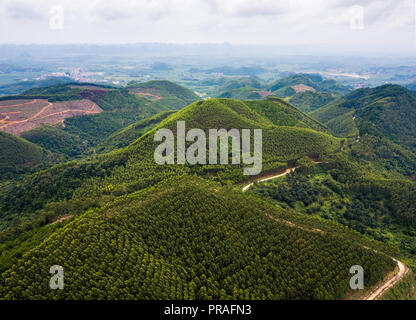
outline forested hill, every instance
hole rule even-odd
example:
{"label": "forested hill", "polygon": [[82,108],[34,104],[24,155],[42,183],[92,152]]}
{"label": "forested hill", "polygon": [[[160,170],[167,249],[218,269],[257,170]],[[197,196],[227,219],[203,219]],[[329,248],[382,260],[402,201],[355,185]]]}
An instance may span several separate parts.
{"label": "forested hill", "polygon": [[[416,148],[416,99],[414,93],[403,87],[396,85],[385,85],[374,88],[359,89],[311,113],[311,116],[324,123],[328,123],[346,115],[351,113],[351,120],[353,117],[361,135],[368,134],[386,137],[397,143]],[[335,133],[339,133],[343,128],[337,127],[334,122],[330,124]]]}
{"label": "forested hill", "polygon": [[327,92],[340,95],[350,93],[350,89],[331,79],[323,79],[321,75],[317,74],[295,74],[276,81],[268,86],[268,89],[278,96],[281,97],[286,97],[294,95],[299,89],[302,91],[310,91]]}
{"label": "forested hill", "polygon": [[271,83],[265,83],[255,77],[243,77],[227,81],[218,89],[217,98],[230,98],[243,100],[254,99],[262,99],[271,95],[283,98],[288,98],[293,103],[302,108],[302,111],[312,111],[309,109],[315,109],[334,99],[334,97],[349,93],[351,89],[343,85],[332,79],[324,79],[320,74],[295,74],[279,79]]}
{"label": "forested hill", "polygon": [[[350,265],[359,264],[366,270],[366,284],[370,287],[382,279],[385,274],[393,269],[395,263],[389,258],[363,246],[369,245],[364,238],[330,223],[324,223],[315,219],[304,219],[257,199],[200,178],[184,176],[170,179],[143,191],[119,198],[99,209],[87,211],[62,228],[45,230],[49,240],[38,244],[11,268],[3,274],[0,280],[0,295],[5,298],[24,299],[340,299],[349,293]],[[65,290],[50,290],[48,271],[52,264],[61,265],[65,271]],[[286,219],[294,221],[299,227],[289,224]]]}
{"label": "forested hill", "polygon": [[5,132],[0,132],[0,175],[2,179],[8,173],[24,172],[25,169],[32,168],[40,165],[45,155],[43,150],[38,146],[28,141]]}
{"label": "forested hill", "polygon": [[130,144],[152,129],[162,121],[175,112],[176,111],[166,111],[159,113],[152,117],[141,120],[130,125],[112,134],[101,142],[97,147],[97,151],[102,152],[110,152],[116,149],[128,146]]}
{"label": "forested hill", "polygon": [[314,111],[310,115],[330,128],[332,133],[340,137],[352,137],[355,141],[352,147],[353,154],[358,158],[373,162],[378,166],[390,170],[397,170],[406,175],[412,176],[416,169],[416,100],[414,92],[397,85],[384,85],[376,88],[359,89],[324,106]]}
{"label": "forested hill", "polygon": [[[200,98],[190,90],[168,81],[151,81],[131,84],[123,88],[86,83],[68,83],[45,87],[32,88],[18,95],[4,97],[0,97],[0,103],[3,107],[0,112],[0,130],[7,131],[18,135],[22,134],[34,142],[54,152],[65,155],[69,158],[80,155],[101,142],[115,132],[124,128],[129,125],[154,115],[163,111],[178,110]],[[63,143],[57,146],[57,141],[61,141]]]}
{"label": "forested hill", "polygon": [[[295,161],[303,156],[322,157],[340,150],[341,144],[339,140],[327,134],[313,130],[319,124],[306,116],[302,117],[299,116],[300,111],[283,106],[280,101],[269,100],[266,104],[262,101],[243,102],[230,99],[210,99],[196,102],[170,116],[151,131],[129,147],[127,153],[131,155],[139,155],[143,159],[149,159],[150,162],[154,162],[153,151],[157,145],[153,140],[154,132],[161,128],[171,129],[176,137],[176,129],[177,121],[185,121],[187,128],[200,128],[208,133],[208,129],[213,128],[242,128],[251,129],[259,128],[263,129],[263,171],[267,171],[278,167],[285,166],[288,161]],[[281,124],[274,117],[270,116],[270,110],[280,113]],[[218,168],[213,171],[223,170],[223,168]],[[245,178],[241,175],[239,179]],[[320,129],[325,128],[321,125]]]}
{"label": "forested hill", "polygon": [[326,92],[322,92],[304,91],[296,93],[288,99],[289,102],[297,107],[304,112],[308,113],[313,111],[323,106],[336,99],[338,96],[332,93]]}
{"label": "forested hill", "polygon": [[[282,100],[252,101],[245,102],[229,99],[209,99],[195,102],[174,113],[164,113],[119,131],[103,143],[103,148],[117,148],[117,140],[123,142],[122,148],[74,161],[63,163],[13,182],[0,185],[0,296],[8,298],[55,299],[313,299],[341,299],[353,294],[349,288],[350,266],[360,264],[366,271],[366,288],[382,280],[396,266],[390,256],[397,253],[389,247],[330,221],[297,213],[293,208],[276,205],[255,195],[241,192],[241,186],[253,178],[243,175],[244,164],[230,165],[157,165],[153,154],[158,143],[154,141],[154,133],[161,128],[171,129],[176,137],[177,121],[185,121],[186,129],[199,128],[206,132],[213,128],[262,129],[263,161],[260,175],[281,172],[291,167],[313,162],[308,158],[324,161],[333,177],[359,191],[374,188],[363,177],[362,171],[351,170],[356,164],[346,160],[347,154],[343,149],[345,140],[328,134],[325,127]],[[395,212],[407,207],[407,215],[394,218],[413,222],[414,207],[406,193],[390,194]],[[49,290],[49,267],[56,264],[63,266],[65,271],[65,290]],[[140,88],[130,95],[145,96],[158,102],[157,91]],[[350,190],[328,183],[325,191],[328,196],[332,189],[346,193]],[[292,200],[301,195],[302,189],[295,186],[288,195]],[[408,187],[413,182],[394,181],[394,190]]]}
{"label": "forested hill", "polygon": [[324,132],[329,133],[329,129],[321,123],[310,117],[301,111],[291,104],[284,100],[277,97],[269,97],[265,100],[261,101],[246,101],[245,103],[251,107],[254,110],[273,122],[273,124],[283,126],[291,126],[308,127],[315,130]]}
{"label": "forested hill", "polygon": [[[195,93],[188,89],[184,87],[167,80],[154,80],[140,83],[136,82],[129,83],[127,86],[129,92],[156,99],[154,100],[162,99],[167,100],[163,103],[169,103],[169,109],[182,107],[200,99]],[[161,103],[160,100],[157,104]]]}
{"label": "forested hill", "polygon": [[[196,128],[207,130],[213,128],[244,128],[248,129],[263,128],[263,159],[262,172],[282,170],[288,166],[288,162],[293,163],[304,156],[310,156],[318,160],[340,151],[341,141],[328,134],[311,129],[307,123],[295,118],[288,118],[295,121],[284,121],[284,126],[276,125],[243,102],[229,99],[211,99],[194,103],[179,111],[168,116],[154,128],[142,135],[140,131],[142,126],[127,128],[125,132],[121,131],[117,136],[127,141],[137,133],[141,137],[125,148],[106,154],[91,157],[82,161],[64,163],[28,177],[21,182],[11,186],[0,195],[0,209],[7,216],[13,215],[18,220],[28,217],[45,221],[45,207],[51,208],[49,204],[58,201],[67,201],[73,197],[75,192],[80,201],[76,201],[78,209],[103,201],[107,198],[135,191],[150,186],[171,176],[189,172],[209,177],[225,184],[245,181],[249,178],[243,175],[243,165],[197,165],[193,166],[173,165],[162,166],[155,163],[154,152],[158,144],[154,139],[154,133],[161,128],[171,129],[176,136],[177,121],[184,120],[187,129]],[[53,208],[47,216],[52,217],[63,214],[61,209]],[[106,145],[111,146],[115,141],[110,139]],[[13,220],[7,220],[7,225],[14,225]],[[282,119],[287,115],[286,111],[281,111]],[[42,210],[39,216],[34,213]],[[72,203],[65,206],[71,207]]]}

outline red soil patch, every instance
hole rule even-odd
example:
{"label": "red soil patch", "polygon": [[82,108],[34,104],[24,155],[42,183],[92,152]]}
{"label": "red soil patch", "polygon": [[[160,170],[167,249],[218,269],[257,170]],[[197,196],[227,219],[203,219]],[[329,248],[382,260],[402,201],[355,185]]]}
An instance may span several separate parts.
{"label": "red soil patch", "polygon": [[302,84],[298,84],[300,85],[295,85],[291,87],[294,89],[296,93],[301,92],[310,91],[315,92],[316,90],[310,86]]}
{"label": "red soil patch", "polygon": [[74,215],[70,214],[72,215],[67,215],[62,217],[51,223],[49,224],[55,224],[59,222],[63,221],[72,217]]}
{"label": "red soil patch", "polygon": [[160,95],[160,91],[159,89],[149,88],[133,88],[129,90],[130,95],[131,94],[134,94],[147,97],[151,99],[152,100],[158,100],[162,99],[162,96]]}
{"label": "red soil patch", "polygon": [[254,91],[252,92],[257,93],[262,97],[260,98],[264,99],[269,96],[274,94],[270,91]]}
{"label": "red soil patch", "polygon": [[63,121],[66,118],[78,115],[93,114],[102,112],[102,109],[95,103],[86,99],[51,103],[44,99],[35,99],[31,100],[14,100],[12,104],[10,100],[0,102],[0,130],[2,130],[14,134],[19,134],[23,132],[37,127],[44,123],[53,125]]}
{"label": "red soil patch", "polygon": [[149,96],[149,98],[152,98],[154,100],[160,100],[161,98],[161,97],[150,93],[134,92],[129,92],[137,95]]}

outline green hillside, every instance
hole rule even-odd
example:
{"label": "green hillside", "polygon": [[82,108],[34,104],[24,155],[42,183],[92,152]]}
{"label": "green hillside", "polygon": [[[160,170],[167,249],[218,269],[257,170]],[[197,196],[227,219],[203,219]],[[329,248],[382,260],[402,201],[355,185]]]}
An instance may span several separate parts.
{"label": "green hillside", "polygon": [[333,94],[328,92],[319,92],[305,91],[296,93],[288,99],[289,102],[297,107],[302,111],[308,113],[317,109],[327,104],[335,99],[337,97]]}
{"label": "green hillside", "polygon": [[236,89],[244,87],[250,87],[258,89],[262,88],[264,85],[261,79],[258,78],[254,76],[250,76],[252,77],[244,77],[234,78],[226,81],[221,87],[220,91],[224,91]]}
{"label": "green hillside", "polygon": [[295,74],[284,78],[280,79],[269,85],[268,89],[278,96],[283,98],[294,95],[296,92],[292,87],[296,85],[304,85],[312,88],[317,91],[326,92],[343,95],[351,91],[346,87],[342,85],[331,79],[327,80],[322,78],[319,74]]}
{"label": "green hillside", "polygon": [[290,126],[305,127],[324,132],[328,132],[328,129],[323,125],[317,121],[310,117],[306,115],[292,105],[281,99],[276,97],[270,97],[266,100],[260,101],[246,101],[245,103],[254,110],[263,116],[268,119],[274,124],[280,126]]}
{"label": "green hillside", "polygon": [[32,88],[41,87],[45,87],[52,86],[58,84],[70,83],[74,81],[67,77],[50,77],[43,80],[32,80],[19,82],[0,86],[0,95],[11,95],[18,94],[24,91]]}
{"label": "green hillside", "polygon": [[[88,141],[90,145],[96,145],[103,139],[115,132],[133,123],[166,110],[178,110],[200,98],[190,90],[169,81],[160,81],[156,80],[142,83],[134,83],[130,84],[125,88],[111,90],[104,92],[87,90],[81,95],[95,102],[105,111],[96,115],[90,115],[68,118],[64,121],[66,125],[65,130],[73,134],[80,136],[81,139]],[[152,99],[152,96],[142,95],[138,95],[133,93],[135,89],[156,95],[161,98],[157,100]],[[95,130],[98,126],[101,130]]]}
{"label": "green hillside", "polygon": [[[282,122],[283,124],[276,125],[269,119],[257,112],[255,108],[262,109],[262,101],[258,106],[257,102],[245,102],[229,99],[210,99],[194,103],[169,117],[141,139],[135,142],[129,149],[129,154],[139,154],[153,162],[153,151],[157,145],[153,140],[153,133],[160,128],[170,128],[176,135],[176,123],[181,120],[186,121],[186,128],[200,128],[207,132],[211,128],[223,128],[227,129],[236,128],[254,129],[259,128],[263,129],[263,170],[271,170],[275,165],[279,166],[288,161],[295,160],[305,155],[320,157],[338,151],[341,143],[330,135],[312,130],[305,124],[305,128],[294,127],[299,122],[291,123],[285,118]],[[281,107],[271,103],[275,109],[280,111]],[[244,179],[240,171],[240,178],[235,177],[232,179]],[[295,115],[298,110],[292,106]],[[316,123],[311,119],[311,123]]]}
{"label": "green hillside", "polygon": [[334,135],[342,137],[355,137],[359,134],[359,130],[355,121],[355,114],[354,110],[352,110],[332,119],[324,123],[331,131]]}
{"label": "green hillside", "polygon": [[[361,265],[366,271],[366,282],[369,287],[382,279],[387,272],[393,269],[394,263],[391,259],[364,246],[368,243],[358,236],[334,225],[310,219],[301,220],[295,215],[294,220],[298,227],[289,224],[286,219],[291,216],[288,212],[237,191],[222,187],[199,178],[185,176],[171,179],[141,192],[122,197],[109,203],[101,209],[88,211],[48,236],[48,241],[41,242],[28,252],[12,267],[2,275],[0,282],[0,295],[8,299],[228,299],[342,299],[349,293],[350,267],[355,264]],[[60,264],[65,269],[65,290],[50,290],[48,269],[54,264]]]}
{"label": "green hillside", "polygon": [[88,145],[84,142],[77,136],[69,133],[62,129],[57,127],[44,124],[44,125],[22,133],[21,137],[46,149],[53,152],[63,154],[71,157],[80,155],[88,149]]}
{"label": "green hillside", "polygon": [[320,123],[325,123],[339,116],[341,116],[353,110],[349,109],[351,108],[347,108],[340,105],[344,98],[340,97],[335,100],[330,102],[326,105],[319,108],[310,113],[309,115],[318,121],[322,122]]}
{"label": "green hillside", "polygon": [[[416,228],[416,183],[400,177],[392,175],[388,178],[381,174],[377,174],[367,166],[358,164],[344,155],[318,165],[304,165],[302,161],[297,162],[301,168],[287,176],[267,182],[255,184],[249,191],[263,198],[273,204],[308,215],[335,221],[370,237],[398,247],[402,253],[409,258],[409,264],[414,265],[414,256],[416,252],[416,243],[414,239]],[[411,159],[414,163],[415,159]]]}
{"label": "green hillside", "polygon": [[251,87],[241,87],[234,89],[230,89],[219,94],[217,98],[227,98],[241,100],[257,99],[261,99],[261,95],[257,92],[259,90]]}
{"label": "green hillside", "polygon": [[0,176],[10,173],[15,173],[23,170],[26,168],[33,168],[39,165],[43,159],[43,152],[40,147],[26,140],[8,133],[0,131]]}
{"label": "green hillside", "polygon": [[[229,99],[211,99],[194,102],[176,112],[165,112],[134,123],[108,136],[96,149],[109,153],[92,154],[85,158],[59,164],[11,183],[0,184],[0,273],[0,297],[40,299],[344,299],[353,294],[349,288],[350,266],[358,264],[364,267],[366,288],[382,280],[396,266],[390,256],[398,257],[397,248],[411,261],[416,249],[412,243],[416,219],[415,183],[401,177],[387,178],[356,162],[356,154],[366,152],[350,139],[334,137],[327,132],[327,128],[279,97],[255,101],[240,101]],[[282,185],[279,179],[255,185],[246,193],[240,191],[253,177],[243,175],[243,165],[210,165],[157,165],[154,159],[154,150],[161,143],[153,141],[157,129],[170,128],[176,137],[177,122],[185,120],[186,129],[200,128],[207,134],[209,129],[262,129],[263,159],[261,175],[281,173],[289,167],[299,166],[300,177],[289,176]],[[128,89],[102,99],[102,108],[108,113],[115,100],[142,99],[153,107],[164,87],[153,89],[140,87],[132,94]],[[56,264],[63,266],[65,271],[65,290],[49,290],[49,267]],[[104,93],[87,90],[92,99],[103,97]],[[375,139],[369,156],[381,151]],[[397,151],[413,160],[403,147]],[[323,162],[320,166],[314,165],[309,158]],[[115,112],[121,112],[128,107],[121,104]],[[56,224],[50,224],[62,217],[69,218]],[[349,149],[344,152],[347,140]]]}
{"label": "green hillside", "polygon": [[154,102],[155,106],[162,110],[166,110],[179,109],[195,101],[201,99],[195,93],[188,89],[182,86],[176,84],[172,82],[164,80],[153,80],[148,82],[138,83],[132,83],[128,84],[126,88],[131,89],[141,89],[145,92],[151,93],[161,97],[163,99]]}
{"label": "green hillside", "polygon": [[[154,151],[159,144],[154,141],[154,133],[161,128],[171,129],[176,136],[177,121],[184,120],[187,128],[200,128],[206,131],[211,128],[241,128],[252,129],[259,128],[263,129],[263,159],[262,172],[284,169],[292,162],[304,156],[321,159],[340,150],[341,142],[330,135],[307,128],[301,128],[292,126],[277,126],[242,102],[228,99],[211,99],[194,103],[168,117],[155,127],[124,149],[82,161],[65,163],[29,177],[20,183],[12,186],[0,196],[0,210],[7,216],[20,217],[14,222],[18,225],[23,217],[27,217],[30,223],[39,219],[46,215],[55,216],[62,214],[62,206],[49,205],[58,201],[68,201],[72,198],[79,209],[105,202],[110,198],[142,189],[170,177],[186,173],[192,173],[210,178],[223,183],[240,183],[250,178],[243,174],[243,165],[167,165],[163,166],[155,164]],[[67,208],[73,204],[65,204]],[[39,211],[39,215],[34,214]]]}
{"label": "green hillside", "polygon": [[254,76],[250,77],[245,77],[233,78],[227,81],[217,89],[217,94],[215,95],[219,98],[228,98],[240,100],[255,99],[261,99],[260,93],[255,92],[263,89],[265,85],[262,80]]}
{"label": "green hillside", "polygon": [[[121,88],[87,83],[68,83],[55,85],[47,87],[40,87],[29,89],[18,95],[4,97],[0,97],[0,100],[6,100],[27,98],[38,99],[47,99],[49,102],[88,99],[96,103],[104,111],[97,114],[90,114],[72,117],[64,119],[64,127],[56,129],[65,131],[57,133],[61,140],[65,137],[66,141],[73,140],[73,146],[53,147],[57,150],[61,147],[60,153],[72,154],[79,154],[80,149],[84,148],[76,141],[81,141],[90,147],[96,145],[107,137],[131,124],[154,115],[163,111],[178,110],[200,98],[190,90],[186,88],[169,81],[160,81],[156,80],[140,83],[133,83]],[[135,94],[136,90],[151,94]]]}
{"label": "green hillside", "polygon": [[144,119],[139,121],[124,128],[112,134],[101,142],[97,147],[97,151],[102,152],[109,152],[116,149],[120,148],[125,147],[132,143],[141,136],[148,131],[152,129],[163,120],[176,111],[166,111],[158,114],[149,118]]}
{"label": "green hillside", "polygon": [[412,92],[398,85],[384,85],[379,87],[360,89],[333,101],[327,105],[314,111],[310,115],[330,128],[332,133],[337,136],[352,137],[356,140],[352,147],[355,157],[375,162],[377,167],[383,167],[388,170],[396,170],[405,175],[413,175],[416,168],[416,164],[408,159],[414,159],[416,150],[416,98]]}
{"label": "green hillside", "polygon": [[386,85],[374,88],[359,89],[329,104],[329,105],[317,110],[311,114],[316,120],[326,123],[340,115],[344,115],[349,112],[354,111],[357,125],[361,134],[369,133],[373,135],[387,137],[397,143],[406,145],[410,147],[415,148],[416,125],[415,121],[416,117],[416,99],[411,91],[397,85]]}

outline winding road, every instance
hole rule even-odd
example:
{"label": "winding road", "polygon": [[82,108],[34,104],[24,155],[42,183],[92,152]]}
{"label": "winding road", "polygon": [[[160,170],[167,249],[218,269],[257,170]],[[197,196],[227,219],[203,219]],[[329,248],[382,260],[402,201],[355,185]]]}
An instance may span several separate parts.
{"label": "winding road", "polygon": [[[409,270],[404,263],[392,257],[390,258],[396,262],[397,262],[398,268],[399,269],[397,273],[393,272],[392,276],[380,284],[370,290],[370,292],[360,297],[359,300],[376,300],[386,291],[393,286],[399,281],[407,274]],[[253,182],[243,187],[242,190],[243,192],[247,191],[251,187],[252,187],[255,182],[262,182],[270,180],[284,176],[296,170],[299,167],[294,167],[292,168],[288,168],[285,172],[275,175],[267,177],[258,178]],[[293,222],[280,221],[288,224],[295,227],[299,227],[292,223]],[[276,220],[271,216],[268,217]],[[320,162],[314,162],[317,163],[322,163]],[[304,229],[303,227],[300,228]]]}

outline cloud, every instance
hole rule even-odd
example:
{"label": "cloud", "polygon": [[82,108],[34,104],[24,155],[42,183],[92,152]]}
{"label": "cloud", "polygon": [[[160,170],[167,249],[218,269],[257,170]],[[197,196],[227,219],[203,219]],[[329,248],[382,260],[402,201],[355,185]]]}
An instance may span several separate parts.
{"label": "cloud", "polygon": [[[31,42],[35,41],[64,43],[83,42],[117,43],[124,42],[176,42],[185,43],[218,42],[281,45],[312,45],[326,44],[332,46],[356,47],[367,46],[389,47],[394,46],[399,49],[413,46],[415,29],[415,0],[227,0],[58,0],[9,0],[0,7],[4,17],[0,22],[0,30],[8,30],[0,34],[0,42]],[[50,8],[57,4],[62,5],[65,19],[65,29],[53,33],[49,27]],[[364,29],[352,30],[350,26],[351,17],[350,8],[354,5],[361,5],[364,10]]]}
{"label": "cloud", "polygon": [[9,2],[5,7],[5,15],[10,18],[18,20],[23,20],[38,21],[43,19],[43,18],[42,14],[37,11],[37,9],[32,6],[27,4],[27,3],[22,2],[18,1],[20,2]]}
{"label": "cloud", "polygon": [[172,0],[141,0],[137,1],[131,0],[124,0],[118,1],[116,6],[114,5],[115,1],[104,0],[100,0],[95,2],[88,12],[91,16],[95,17],[104,21],[109,21],[107,20],[115,21],[126,20],[138,18],[143,18],[153,20],[158,20],[165,16],[168,16],[172,10],[172,4],[176,1]]}
{"label": "cloud", "polygon": [[207,0],[210,6],[213,13],[219,15],[226,17],[240,17],[244,18],[248,17],[269,16],[273,16],[280,15],[288,11],[290,7],[289,1],[261,0],[254,1],[250,0],[230,0],[226,1],[222,0]]}

